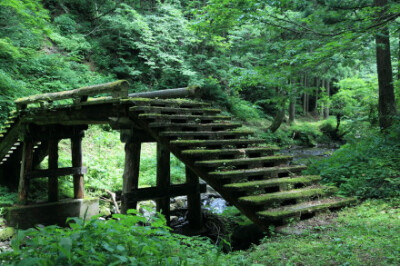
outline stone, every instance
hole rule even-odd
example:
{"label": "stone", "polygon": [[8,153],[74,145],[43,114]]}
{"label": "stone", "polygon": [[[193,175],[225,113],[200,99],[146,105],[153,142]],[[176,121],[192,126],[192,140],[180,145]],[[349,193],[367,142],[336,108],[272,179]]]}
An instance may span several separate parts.
{"label": "stone", "polygon": [[85,219],[89,219],[93,216],[99,214],[99,200],[96,198],[89,198],[85,199],[71,199],[63,200],[56,202],[35,204],[29,205],[8,207],[6,210],[6,220],[8,225],[14,227],[21,229],[25,229],[33,227],[39,224],[46,225],[54,225],[65,226],[67,218],[72,217],[79,217]]}
{"label": "stone", "polygon": [[15,229],[12,227],[8,227],[0,229],[0,241],[5,241],[11,238],[15,233]]}

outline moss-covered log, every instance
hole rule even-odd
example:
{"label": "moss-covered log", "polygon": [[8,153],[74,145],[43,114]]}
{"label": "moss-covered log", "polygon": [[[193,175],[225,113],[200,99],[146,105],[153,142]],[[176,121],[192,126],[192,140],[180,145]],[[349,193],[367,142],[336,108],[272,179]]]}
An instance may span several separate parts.
{"label": "moss-covered log", "polygon": [[128,82],[124,80],[117,81],[101,84],[79,88],[80,89],[51,93],[41,94],[27,97],[18,99],[14,102],[18,105],[16,106],[22,107],[32,103],[49,102],[66,99],[72,99],[96,95],[106,93],[111,93],[115,97],[128,97]]}

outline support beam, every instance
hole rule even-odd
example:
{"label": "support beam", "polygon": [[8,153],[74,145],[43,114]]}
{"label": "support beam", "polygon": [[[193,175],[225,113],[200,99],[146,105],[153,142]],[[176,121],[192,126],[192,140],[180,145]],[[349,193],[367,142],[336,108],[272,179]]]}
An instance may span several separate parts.
{"label": "support beam", "polygon": [[[49,170],[57,170],[58,168],[58,140],[52,139],[53,140],[49,140],[48,153],[48,166]],[[58,193],[58,187],[59,189],[58,181],[58,177],[53,175],[49,176],[48,183],[48,198],[49,202],[53,202],[58,201],[59,196]]]}
{"label": "support beam", "polygon": [[[162,190],[167,189],[170,184],[170,153],[164,146],[157,142],[157,188]],[[168,226],[170,221],[170,197],[166,197],[160,199],[156,201],[157,205],[157,211],[162,213],[165,216]]]}
{"label": "support beam", "polygon": [[22,159],[21,168],[20,178],[19,182],[18,193],[19,201],[23,204],[27,204],[28,200],[29,183],[29,179],[27,177],[27,173],[31,171],[33,166],[33,150],[34,144],[32,140],[26,138],[23,145]]}
{"label": "support beam", "polygon": [[[72,166],[73,168],[78,167],[82,168],[82,140],[83,132],[82,134],[78,134],[78,135],[71,138],[72,161]],[[84,178],[83,174],[74,174],[73,176],[74,194],[74,198],[77,199],[83,199],[84,197]]]}
{"label": "support beam", "polygon": [[194,230],[199,230],[202,228],[203,224],[203,219],[201,209],[201,204],[200,189],[199,178],[191,169],[186,166],[186,181],[188,185],[193,186],[196,188],[189,193],[188,193],[187,197],[188,207],[188,216],[189,226]]}
{"label": "support beam", "polygon": [[140,157],[141,147],[141,141],[133,136],[127,140],[125,146],[125,162],[123,178],[123,186],[122,190],[123,198],[121,209],[121,213],[126,213],[128,209],[137,209],[137,202],[127,201],[124,196],[126,194],[133,190],[138,188],[139,178]]}

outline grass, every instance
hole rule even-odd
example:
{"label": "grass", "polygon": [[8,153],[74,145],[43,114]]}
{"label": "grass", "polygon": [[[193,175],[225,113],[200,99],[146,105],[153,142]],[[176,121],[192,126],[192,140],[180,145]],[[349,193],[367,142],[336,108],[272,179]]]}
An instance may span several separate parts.
{"label": "grass", "polygon": [[334,219],[332,224],[315,226],[311,229],[307,230],[300,235],[280,235],[264,239],[262,243],[245,252],[250,264],[273,265],[400,265],[400,198],[387,201],[381,200],[369,200],[356,207],[344,209],[338,213],[338,218]]}

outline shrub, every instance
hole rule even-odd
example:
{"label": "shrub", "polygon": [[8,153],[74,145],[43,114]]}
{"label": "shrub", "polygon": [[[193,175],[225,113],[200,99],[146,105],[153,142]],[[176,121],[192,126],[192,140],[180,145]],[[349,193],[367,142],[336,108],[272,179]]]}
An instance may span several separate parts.
{"label": "shrub", "polygon": [[339,186],[341,194],[351,196],[355,195],[364,198],[382,198],[400,195],[400,159],[398,155],[400,152],[400,125],[394,125],[387,134],[383,134],[377,131],[372,131],[368,134],[360,135],[339,149],[329,158],[316,162],[310,166],[308,172],[311,174],[321,174],[325,183],[333,184]]}
{"label": "shrub", "polygon": [[[179,235],[173,235],[165,224],[165,219],[161,216],[155,218],[150,221],[143,217],[134,215],[119,215],[113,215],[113,219],[105,221],[94,218],[86,222],[77,218],[70,218],[70,228],[62,228],[55,226],[50,226],[42,228],[30,229],[18,232],[16,237],[12,241],[13,251],[0,254],[0,262],[2,259],[2,265],[137,265],[221,265],[244,264],[244,257],[223,255],[218,248],[212,245],[207,239],[198,237],[187,237]],[[150,226],[140,226],[144,223],[150,223]],[[129,213],[137,214],[135,210]]]}

